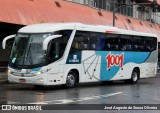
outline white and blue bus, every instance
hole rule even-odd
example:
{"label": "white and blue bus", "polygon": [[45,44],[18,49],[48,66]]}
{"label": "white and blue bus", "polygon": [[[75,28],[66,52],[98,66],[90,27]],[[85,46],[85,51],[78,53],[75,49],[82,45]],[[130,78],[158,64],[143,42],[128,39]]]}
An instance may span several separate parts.
{"label": "white and blue bus", "polygon": [[39,24],[31,25],[21,28],[16,35],[11,35],[7,37],[3,41],[3,48],[5,49],[6,42],[8,39],[15,38],[11,53],[8,70],[8,78],[9,82],[20,83],[25,83],[29,84],[46,86],[63,84],[70,88],[75,86],[78,83],[105,81],[123,80],[132,83],[136,83],[140,78],[144,78],[156,76],[157,63],[158,59],[157,36],[153,34],[124,30],[114,27],[105,26],[97,25],[88,25],[77,23],[48,23],[44,24]]}

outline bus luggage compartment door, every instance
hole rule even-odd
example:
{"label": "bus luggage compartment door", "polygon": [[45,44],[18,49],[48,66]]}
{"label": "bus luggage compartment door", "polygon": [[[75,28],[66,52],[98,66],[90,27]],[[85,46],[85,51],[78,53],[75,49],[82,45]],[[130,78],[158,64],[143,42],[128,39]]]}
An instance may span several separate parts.
{"label": "bus luggage compartment door", "polygon": [[156,70],[156,67],[158,67],[154,64],[156,63],[149,63],[148,66],[148,70],[147,68],[148,72],[148,76],[151,76],[149,77],[154,76],[155,76],[156,72],[155,74]]}
{"label": "bus luggage compartment door", "polygon": [[57,77],[59,73],[59,66],[60,68],[59,62],[55,62],[57,63],[53,63],[47,66],[48,68],[47,77],[49,84],[53,84],[56,80],[57,82],[57,78],[59,80]]}

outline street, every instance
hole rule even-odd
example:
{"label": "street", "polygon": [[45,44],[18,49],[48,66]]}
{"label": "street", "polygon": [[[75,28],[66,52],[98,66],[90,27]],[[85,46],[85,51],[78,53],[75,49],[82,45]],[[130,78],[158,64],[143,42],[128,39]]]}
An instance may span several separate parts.
{"label": "street", "polygon": [[49,108],[54,104],[160,104],[160,100],[159,96],[160,94],[160,77],[158,76],[154,78],[141,79],[138,83],[133,85],[131,84],[125,84],[121,81],[117,81],[113,83],[109,84],[101,85],[103,84],[97,83],[80,84],[76,87],[71,89],[66,89],[61,86],[55,86],[44,89],[37,89],[33,86],[32,85],[12,84],[7,84],[1,85],[0,90],[1,90],[0,97],[0,104],[33,104],[37,105],[41,104]]}

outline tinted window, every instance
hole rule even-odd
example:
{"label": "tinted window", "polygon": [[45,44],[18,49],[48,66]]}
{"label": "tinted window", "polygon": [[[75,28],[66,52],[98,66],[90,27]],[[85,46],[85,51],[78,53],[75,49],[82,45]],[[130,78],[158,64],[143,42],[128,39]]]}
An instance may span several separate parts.
{"label": "tinted window", "polygon": [[145,45],[146,47],[146,51],[152,51],[156,49],[157,47],[157,39],[153,37],[146,37],[146,41]]}
{"label": "tinted window", "polygon": [[119,41],[120,43],[119,39],[119,35],[113,34],[107,34],[106,45],[106,50],[111,50],[115,51],[119,50]]}
{"label": "tinted window", "polygon": [[145,37],[138,36],[134,36],[134,41],[133,45],[134,43],[133,49],[136,51],[145,51]]}
{"label": "tinted window", "polygon": [[74,38],[71,49],[71,52],[79,51],[80,50],[98,50],[115,51],[152,51],[156,49],[157,42],[156,38],[151,37],[135,36],[130,35],[112,34],[108,34],[95,32],[77,31]]}
{"label": "tinted window", "polygon": [[98,38],[100,38],[100,37],[99,33],[93,32],[88,33],[90,34],[89,37],[90,45],[89,43],[90,48],[88,49],[92,50],[96,50],[100,48],[97,46],[99,46],[98,42]]}
{"label": "tinted window", "polygon": [[132,36],[126,35],[121,35],[120,40],[120,50],[125,51],[131,51],[132,50],[133,40]]}
{"label": "tinted window", "polygon": [[89,36],[88,32],[78,31],[77,31],[75,35],[74,39],[72,43],[71,50],[70,52],[74,52],[82,50],[88,50],[90,48],[89,45]]}
{"label": "tinted window", "polygon": [[99,34],[101,33],[93,32],[77,31],[74,38],[71,49],[71,52],[74,52],[82,50],[101,50],[105,47],[102,46],[105,46],[104,41],[103,42],[104,35]]}
{"label": "tinted window", "polygon": [[97,45],[96,50],[106,50],[106,34],[100,33],[97,40]]}

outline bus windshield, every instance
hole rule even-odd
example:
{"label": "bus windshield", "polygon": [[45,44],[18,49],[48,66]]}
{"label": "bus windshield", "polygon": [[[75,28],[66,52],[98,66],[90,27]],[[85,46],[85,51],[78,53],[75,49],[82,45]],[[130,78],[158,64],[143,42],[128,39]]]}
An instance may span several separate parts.
{"label": "bus windshield", "polygon": [[[41,34],[43,33],[35,34],[18,34],[15,39],[10,58],[10,63],[8,64],[12,67],[19,68],[34,68],[38,67],[43,66],[46,64],[51,63],[61,58],[62,57],[67,44],[70,36],[72,32],[71,30],[63,30],[61,31],[57,31],[51,34],[52,33]],[[62,37],[52,39],[48,45],[48,50],[46,51],[45,52],[42,48],[43,41],[49,36],[54,35],[62,35]]]}
{"label": "bus windshield", "polygon": [[45,63],[45,51],[42,50],[42,44],[45,38],[46,38],[52,34],[33,34],[29,35],[23,34],[18,34],[15,40],[11,55],[10,59],[11,63],[15,64],[16,65],[34,65],[41,64]]}

